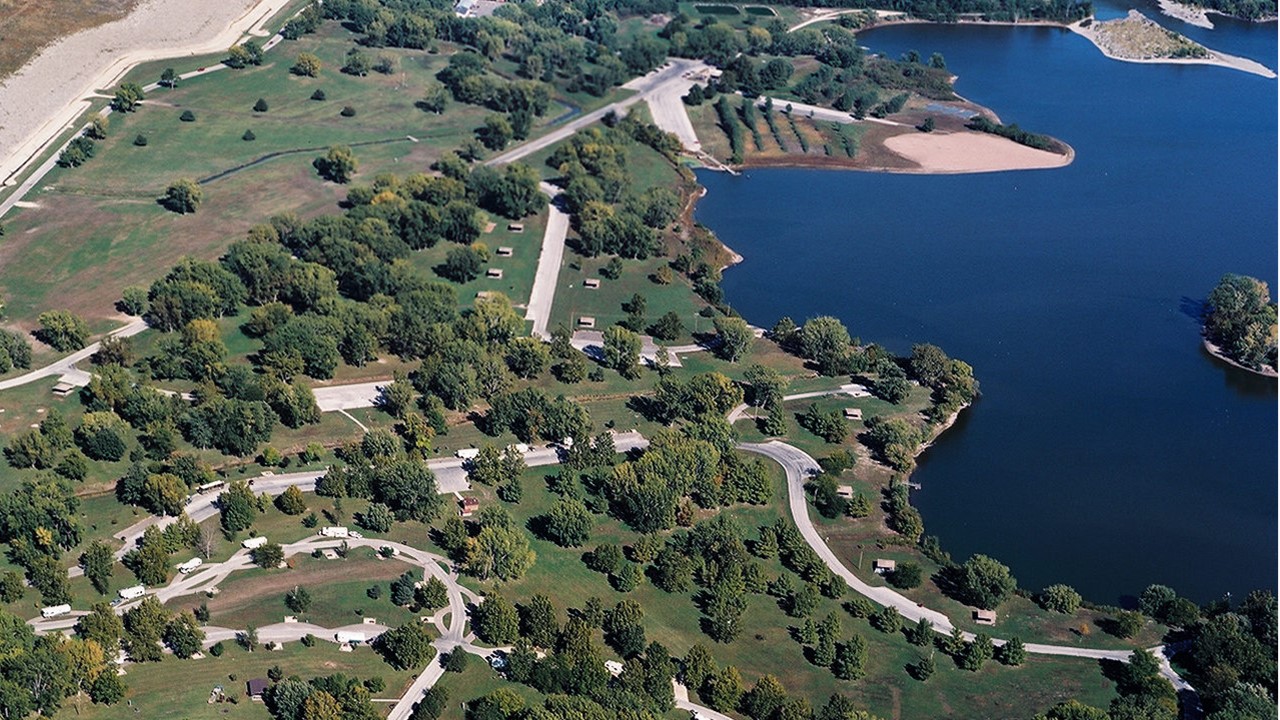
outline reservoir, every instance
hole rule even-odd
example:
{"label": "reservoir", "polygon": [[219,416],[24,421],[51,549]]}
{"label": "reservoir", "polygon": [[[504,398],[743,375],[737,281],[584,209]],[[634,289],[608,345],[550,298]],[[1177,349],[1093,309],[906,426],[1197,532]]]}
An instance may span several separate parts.
{"label": "reservoir", "polygon": [[[1226,366],[1201,351],[1198,334],[1198,305],[1224,272],[1255,275],[1277,289],[1277,82],[1221,68],[1124,63],[1105,58],[1086,40],[1059,29],[917,25],[880,28],[860,36],[872,50],[896,57],[910,50],[944,54],[962,96],[995,110],[1004,121],[1060,138],[1076,148],[1076,162],[1064,169],[954,176],[897,175],[794,169],[749,170],[740,177],[701,171],[698,178],[709,189],[695,216],[746,259],[723,276],[727,301],[753,324],[769,327],[781,316],[838,315],[856,336],[906,355],[914,342],[931,342],[973,365],[984,395],[921,459],[914,498],[931,533],[960,561],[979,551],[1008,563],[1022,586],[1034,590],[1056,582],[1069,583],[1094,602],[1117,603],[1159,581],[1200,602],[1277,585],[1277,383]],[[1149,16],[1215,49],[1276,64],[1276,26],[1224,21],[1211,31],[1187,26],[1142,7]],[[1123,14],[1127,7],[1099,7],[1103,18]]]}

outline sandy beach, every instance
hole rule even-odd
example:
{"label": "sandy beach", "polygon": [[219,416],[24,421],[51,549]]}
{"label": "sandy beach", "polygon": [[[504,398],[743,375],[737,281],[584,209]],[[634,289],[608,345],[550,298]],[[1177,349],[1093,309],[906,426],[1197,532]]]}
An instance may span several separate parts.
{"label": "sandy beach", "polygon": [[1215,28],[1204,9],[1197,7],[1180,3],[1173,0],[1159,0],[1158,4],[1162,13],[1169,16],[1195,26],[1210,29]]}
{"label": "sandy beach", "polygon": [[125,18],[66,37],[47,48],[0,85],[0,183],[8,184],[26,163],[39,153],[89,107],[90,99],[113,86],[130,68],[147,61],[217,52],[237,43],[246,33],[264,37],[263,24],[286,6],[290,0],[145,0]]}
{"label": "sandy beach", "polygon": [[943,174],[989,172],[1056,168],[1068,165],[1074,160],[1074,152],[1063,155],[1029,147],[995,135],[969,132],[936,133],[912,133],[893,136],[884,140],[884,146],[889,150],[919,165],[920,169],[909,172]]}

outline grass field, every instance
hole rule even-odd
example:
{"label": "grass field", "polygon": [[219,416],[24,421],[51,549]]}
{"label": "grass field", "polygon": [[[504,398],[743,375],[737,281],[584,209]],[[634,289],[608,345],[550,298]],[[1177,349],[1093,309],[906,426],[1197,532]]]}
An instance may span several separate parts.
{"label": "grass field", "polygon": [[[394,670],[371,649],[362,646],[351,653],[341,653],[333,643],[321,642],[310,648],[291,642],[281,650],[248,653],[232,643],[224,643],[227,651],[220,657],[207,656],[199,660],[180,660],[168,655],[161,662],[130,666],[124,680],[129,689],[125,700],[113,706],[94,705],[86,702],[78,709],[70,699],[56,717],[61,719],[118,720],[141,718],[159,720],[267,720],[271,717],[263,703],[249,701],[245,683],[251,678],[266,678],[267,669],[278,665],[287,676],[296,675],[305,679],[341,673],[364,679],[381,676],[387,688],[376,697],[387,699],[398,698],[412,679],[413,673]],[[210,692],[220,684],[228,696],[234,696],[237,702],[209,703]],[[391,704],[376,703],[375,707],[387,711]]]}
{"label": "grass field", "polygon": [[[414,614],[390,602],[388,583],[413,567],[393,559],[381,559],[369,548],[356,548],[344,559],[330,560],[294,555],[289,570],[267,570],[256,568],[236,573],[219,585],[220,592],[211,599],[202,595],[179,598],[169,605],[174,608],[195,608],[205,601],[211,613],[210,624],[239,629],[252,625],[257,627],[282,622],[286,615],[296,616],[299,620],[330,628],[362,623],[362,618],[375,618],[380,624],[394,627],[416,619]],[[310,609],[300,613],[289,609],[284,602],[284,595],[296,586],[307,589],[313,599]],[[375,600],[365,592],[373,585],[381,585],[381,596]]]}

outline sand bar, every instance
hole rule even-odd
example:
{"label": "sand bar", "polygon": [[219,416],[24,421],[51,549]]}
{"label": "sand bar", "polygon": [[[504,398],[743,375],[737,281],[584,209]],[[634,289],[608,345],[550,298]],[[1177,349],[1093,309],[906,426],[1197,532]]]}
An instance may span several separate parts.
{"label": "sand bar", "polygon": [[1234,69],[1272,79],[1278,78],[1276,73],[1264,65],[1252,60],[1227,54],[1208,48],[1209,58],[1136,58],[1119,55],[1109,49],[1093,28],[1096,22],[1084,27],[1082,21],[1065,26],[1068,30],[1086,38],[1105,55],[1109,58],[1125,62],[1152,64],[1207,65]]}
{"label": "sand bar", "polygon": [[1204,9],[1170,0],[1159,0],[1158,4],[1162,13],[1191,25],[1213,30],[1214,26]]}
{"label": "sand bar", "polygon": [[51,45],[0,84],[0,182],[6,183],[89,107],[90,98],[116,84],[129,69],[141,63],[160,59],[214,53],[232,46],[247,33],[265,37],[262,26],[288,4],[288,0],[145,0],[126,17],[64,38]]}
{"label": "sand bar", "polygon": [[919,165],[919,169],[906,172],[942,174],[989,172],[1057,168],[1070,164],[1074,158],[1074,151],[1064,155],[1032,148],[995,135],[974,132],[936,133],[910,133],[889,137],[883,143],[887,149]]}

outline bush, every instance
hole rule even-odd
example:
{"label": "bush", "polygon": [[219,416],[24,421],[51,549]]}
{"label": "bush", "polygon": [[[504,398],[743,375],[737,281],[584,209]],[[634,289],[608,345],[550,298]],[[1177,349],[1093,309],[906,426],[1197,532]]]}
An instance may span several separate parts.
{"label": "bush", "polygon": [[1037,597],[1036,601],[1043,608],[1048,611],[1066,614],[1071,614],[1078,610],[1082,601],[1081,595],[1070,586],[1063,584],[1057,584],[1046,587]]}
{"label": "bush", "polygon": [[148,139],[144,134],[139,133],[135,138],[132,145],[139,147],[144,147],[148,145]]}
{"label": "bush", "polygon": [[451,652],[448,656],[444,664],[444,668],[446,672],[461,673],[466,669],[468,662],[468,654],[463,650],[459,648]]}
{"label": "bush", "polygon": [[354,117],[356,114],[356,109],[348,104],[341,109],[340,114],[343,117]]}
{"label": "bush", "polygon": [[255,112],[263,113],[268,111],[269,109],[268,103],[263,98],[259,98],[252,107]]}
{"label": "bush", "polygon": [[217,642],[209,648],[210,655],[214,657],[219,657],[224,654],[225,649],[225,645],[221,642]]}
{"label": "bush", "polygon": [[318,101],[322,101],[326,100],[326,94],[324,90],[320,89],[316,89],[310,97],[311,100]]}
{"label": "bush", "polygon": [[196,119],[194,112],[188,109],[183,111],[180,115],[180,121],[185,122],[194,122]]}
{"label": "bush", "polygon": [[252,130],[246,130],[242,136],[242,140],[247,141],[252,141],[256,140],[256,136]]}

